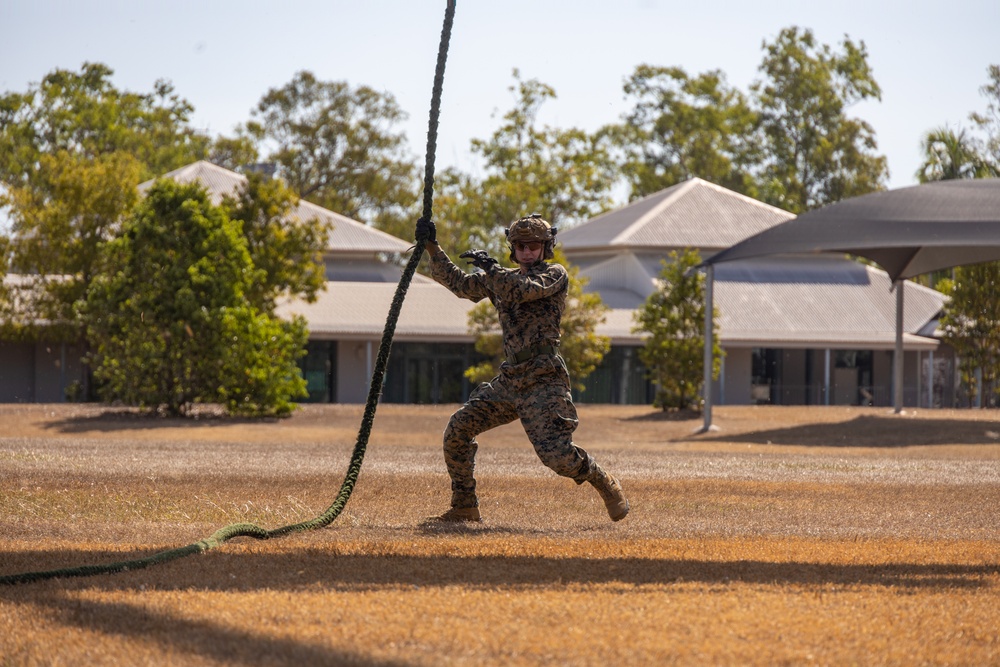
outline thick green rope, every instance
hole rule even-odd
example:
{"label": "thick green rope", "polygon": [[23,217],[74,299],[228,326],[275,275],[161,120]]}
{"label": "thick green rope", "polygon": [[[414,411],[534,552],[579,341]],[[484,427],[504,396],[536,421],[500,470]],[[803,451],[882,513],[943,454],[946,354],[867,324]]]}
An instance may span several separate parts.
{"label": "thick green rope", "polygon": [[[407,290],[424,251],[423,239],[417,239],[417,243],[405,267],[394,295],[386,321],[376,359],[365,409],[356,442],[341,489],[333,503],[320,515],[310,520],[269,530],[250,523],[238,523],[223,527],[207,538],[186,546],[161,552],[148,557],[102,565],[91,565],[60,569],[0,576],[0,585],[19,584],[57,578],[79,577],[115,573],[144,568],[213,549],[236,537],[250,537],[263,540],[326,527],[339,516],[353,492],[363,461],[382,389],[395,329]],[[448,0],[437,60],[429,122],[423,196],[423,217],[431,220],[434,178],[434,165],[441,94],[446,60],[455,10],[456,0]]]}

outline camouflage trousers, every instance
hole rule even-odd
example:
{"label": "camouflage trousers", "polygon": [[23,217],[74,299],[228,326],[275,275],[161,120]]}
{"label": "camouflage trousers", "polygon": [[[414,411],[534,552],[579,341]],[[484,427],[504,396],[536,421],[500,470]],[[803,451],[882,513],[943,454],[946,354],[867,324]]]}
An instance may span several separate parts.
{"label": "camouflage trousers", "polygon": [[444,434],[444,455],[452,486],[452,507],[476,506],[475,459],[478,447],[476,436],[488,430],[519,419],[540,460],[557,474],[574,479],[579,483],[586,481],[594,463],[587,452],[573,443],[572,435],[578,424],[577,412],[571,397],[568,371],[562,359],[555,355],[540,355],[519,364],[503,363],[499,374],[489,382],[482,383],[473,391],[465,405],[452,415]]}

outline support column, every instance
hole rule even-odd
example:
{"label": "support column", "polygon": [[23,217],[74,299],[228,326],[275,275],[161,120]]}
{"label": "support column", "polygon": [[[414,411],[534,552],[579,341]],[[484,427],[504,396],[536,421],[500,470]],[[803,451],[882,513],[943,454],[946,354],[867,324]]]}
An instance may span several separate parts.
{"label": "support column", "polygon": [[366,343],[366,377],[370,379],[373,374],[373,348],[372,341],[368,340]]}
{"label": "support column", "polygon": [[67,402],[66,369],[66,343],[61,341],[60,346],[60,381],[59,379],[60,395],[59,402]]}
{"label": "support column", "polygon": [[896,280],[893,285],[896,292],[896,332],[895,349],[893,359],[893,378],[894,412],[899,415],[902,411],[903,397],[903,326],[904,286],[902,280]]}
{"label": "support column", "polygon": [[707,265],[705,271],[705,304],[704,327],[704,351],[703,360],[704,364],[703,413],[703,423],[702,432],[708,432],[712,426],[712,361],[713,339],[713,324],[714,306],[713,299],[714,265]]}
{"label": "support column", "polygon": [[828,347],[824,352],[824,389],[825,397],[824,404],[828,406],[831,404],[831,371],[830,367],[831,359],[831,351]]}
{"label": "support column", "polygon": [[720,391],[720,405],[726,405],[726,387],[725,383],[726,371],[726,361],[724,356],[720,361],[719,385]]}
{"label": "support column", "polygon": [[932,349],[928,354],[928,366],[929,370],[928,375],[928,386],[927,390],[928,408],[934,408],[934,381],[935,377],[934,356],[934,352]]}

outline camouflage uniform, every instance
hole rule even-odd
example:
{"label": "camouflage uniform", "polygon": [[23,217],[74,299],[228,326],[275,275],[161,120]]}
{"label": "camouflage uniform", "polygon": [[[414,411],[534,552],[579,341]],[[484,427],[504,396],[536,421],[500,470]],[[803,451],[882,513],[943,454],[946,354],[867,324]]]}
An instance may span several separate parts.
{"label": "camouflage uniform", "polygon": [[523,274],[517,269],[497,268],[490,272],[468,274],[453,263],[443,250],[431,255],[432,277],[458,296],[477,302],[487,297],[496,307],[503,333],[504,360],[496,377],[478,386],[471,394],[466,404],[453,415],[444,433],[444,449],[447,468],[452,481],[452,507],[478,506],[474,470],[478,434],[519,418],[540,460],[556,473],[582,483],[589,480],[595,463],[588,453],[573,443],[572,435],[578,424],[577,413],[571,397],[569,374],[563,360],[557,353],[560,337],[560,322],[566,303],[569,277],[562,265],[538,261]]}

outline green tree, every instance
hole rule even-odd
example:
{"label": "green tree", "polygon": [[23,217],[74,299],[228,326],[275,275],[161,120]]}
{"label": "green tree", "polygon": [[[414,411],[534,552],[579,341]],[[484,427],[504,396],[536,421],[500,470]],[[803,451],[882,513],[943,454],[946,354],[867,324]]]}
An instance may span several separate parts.
{"label": "green tree", "polygon": [[[1000,262],[959,267],[933,274],[925,280],[950,297],[941,321],[946,340],[956,351],[963,383],[970,405],[974,403],[978,394],[984,396],[983,406],[988,405],[994,397],[988,388],[995,387],[1000,369],[1000,314],[996,296],[996,286],[1000,280]],[[921,142],[925,158],[916,175],[920,182],[961,179],[992,178],[1000,174],[1000,66],[993,65],[988,68],[990,82],[980,90],[989,100],[986,114],[971,113],[970,118],[986,138],[981,138],[961,128],[956,131],[944,127],[929,131]]]}
{"label": "green tree", "polygon": [[981,114],[976,112],[970,113],[970,118],[973,122],[985,135],[981,153],[992,168],[994,176],[1000,176],[1000,65],[994,64],[987,68],[989,82],[981,87],[980,91],[988,99],[986,112]]}
{"label": "green tree", "polygon": [[8,240],[0,234],[0,337],[9,339],[13,337],[8,327],[17,327],[17,322],[14,293],[5,277],[7,276],[10,257]]}
{"label": "green tree", "polygon": [[470,310],[468,318],[469,330],[475,337],[474,347],[477,352],[487,358],[466,369],[463,374],[473,384],[487,381],[496,376],[503,359],[503,341],[496,309],[489,301],[484,300],[480,302]]}
{"label": "green tree", "polygon": [[239,127],[234,137],[219,136],[211,143],[208,159],[212,164],[234,171],[243,171],[247,166],[259,164],[260,160],[258,141],[247,133],[245,127]]}
{"label": "green tree", "polygon": [[295,296],[314,302],[317,294],[325,286],[325,266],[323,256],[333,226],[317,218],[302,220],[297,218],[294,211],[300,199],[279,180],[264,178],[257,174],[250,173],[246,186],[234,197],[223,198],[222,206],[229,217],[242,223],[242,233],[246,240],[250,257],[260,277],[249,286],[246,296],[250,303],[268,313],[273,313],[278,297]]}
{"label": "green tree", "polygon": [[849,117],[845,111],[852,105],[870,99],[881,100],[881,91],[870,68],[864,42],[856,43],[845,36],[841,52],[834,52],[829,46],[818,44],[811,31],[792,27],[783,29],[772,44],[764,43],[765,57],[759,69],[765,76],[750,87],[760,114],[764,160],[759,178],[761,199],[796,214],[844,199],[883,189],[888,173],[886,158],[876,154],[877,144],[873,128],[862,120]]}
{"label": "green tree", "polygon": [[566,309],[560,324],[561,336],[560,353],[566,362],[573,388],[581,392],[585,390],[584,380],[600,365],[611,346],[611,338],[596,334],[596,327],[605,321],[609,308],[597,293],[583,291],[590,279],[580,275],[578,267],[570,265],[558,249],[555,252],[555,260],[567,267],[570,277]]}
{"label": "green tree", "polygon": [[39,156],[64,151],[88,159],[119,152],[133,156],[143,166],[137,177],[144,180],[205,157],[210,139],[190,126],[190,116],[194,107],[176,95],[171,84],[163,80],[155,82],[153,93],[143,94],[119,90],[110,82],[114,71],[101,63],[85,63],[79,73],[60,69],[53,71],[24,93],[8,93],[0,97],[0,181],[7,186],[32,186]]}
{"label": "green tree", "polygon": [[557,98],[553,88],[535,79],[524,81],[516,69],[514,75],[516,83],[509,88],[516,97],[515,106],[503,116],[503,123],[488,140],[473,139],[472,145],[473,152],[482,156],[486,166],[487,177],[482,185],[496,194],[490,197],[509,206],[498,222],[504,226],[521,215],[526,209],[546,211],[546,220],[555,225],[586,219],[607,210],[612,203],[611,194],[615,176],[615,166],[606,150],[602,149],[597,138],[575,128],[561,129],[538,125],[537,115],[545,101]]}
{"label": "green tree", "polygon": [[[79,72],[57,69],[22,93],[6,93],[0,99],[0,205],[12,221],[5,241],[9,248],[10,270],[19,273],[17,308],[6,310],[3,328],[8,335],[38,337],[43,329],[49,339],[76,340],[85,346],[82,326],[75,316],[75,305],[83,296],[96,272],[99,243],[117,234],[121,220],[136,201],[135,185],[145,179],[202,158],[210,140],[190,127],[191,105],[176,95],[169,83],[159,80],[149,95],[120,90],[111,83],[112,69],[98,63],[85,63]],[[82,378],[86,392],[88,375]]]}
{"label": "green tree", "polygon": [[304,320],[280,321],[248,302],[245,296],[263,276],[253,265],[239,222],[230,220],[223,208],[211,205],[206,190],[195,184],[181,185],[165,179],[155,182],[126,224],[122,234],[102,246],[102,271],[92,280],[82,312],[94,347],[93,361],[102,399],[151,408],[161,408],[172,414],[186,414],[195,403],[222,403],[232,414],[283,415],[295,408],[289,399],[305,395],[305,383],[295,363],[303,353],[307,335]]}
{"label": "green tree", "polygon": [[[573,388],[583,392],[585,388],[583,381],[594,371],[610,348],[610,338],[596,334],[597,325],[603,322],[608,308],[602,301],[599,294],[583,292],[589,279],[580,276],[578,267],[570,265],[557,247],[553,261],[566,267],[569,274],[567,305],[560,324],[560,354],[566,363]],[[487,381],[496,375],[503,360],[503,342],[496,310],[490,302],[484,300],[471,310],[469,316],[469,331],[476,336],[475,347],[477,351],[489,358],[465,370],[465,377],[474,383]]]}
{"label": "green tree", "polygon": [[[957,353],[962,382],[971,406],[981,394],[983,407],[995,404],[997,380],[1000,376],[1000,303],[996,298],[996,285],[1000,284],[1000,262],[955,267],[950,276],[937,281],[936,288],[950,297],[941,320],[945,340]],[[991,65],[988,70],[991,82],[980,89],[989,100],[986,114],[971,113],[970,118],[987,136],[981,140],[962,129],[954,131],[944,127],[928,132],[922,144],[925,160],[917,174],[920,182],[972,178],[987,178],[1000,176],[1000,66]]]}
{"label": "green tree", "polygon": [[369,222],[391,233],[405,223],[411,235],[419,180],[416,165],[408,151],[405,134],[395,128],[407,117],[392,95],[366,86],[352,87],[345,82],[323,82],[307,71],[300,71],[284,87],[269,89],[252,112],[253,119],[240,130],[241,136],[251,137],[270,149],[265,160],[279,164],[280,173],[291,189],[304,199],[352,218]]}
{"label": "green tree", "polygon": [[933,181],[960,179],[990,178],[1000,176],[1000,66],[992,65],[987,69],[991,81],[979,89],[988,100],[986,112],[982,114],[975,112],[969,114],[975,127],[971,132],[961,127],[954,130],[944,127],[931,130],[924,135],[921,144],[924,161],[916,173],[918,180],[923,183]]}
{"label": "green tree", "polygon": [[923,163],[916,173],[918,180],[923,183],[942,180],[987,178],[995,175],[995,170],[980,152],[973,139],[963,129],[956,132],[947,128],[938,128],[927,133],[922,140],[922,148],[925,158]]}
{"label": "green tree", "polygon": [[576,129],[560,129],[538,125],[537,115],[544,102],[557,97],[551,87],[536,80],[523,81],[515,69],[511,92],[515,94],[515,106],[503,116],[501,125],[488,140],[472,140],[472,151],[483,159],[483,177],[473,177],[449,169],[437,179],[435,206],[437,213],[439,241],[451,251],[459,252],[473,247],[484,248],[495,254],[507,254],[502,230],[519,217],[541,211],[549,222],[557,226],[587,219],[607,210],[613,202],[612,193],[618,172],[611,155],[598,136]]}
{"label": "green tree", "polygon": [[635,103],[622,124],[604,129],[623,153],[623,171],[631,188],[630,199],[637,199],[696,176],[749,196],[756,196],[756,183],[753,172],[759,160],[760,149],[756,127],[758,119],[746,95],[728,86],[722,72],[714,70],[692,78],[680,67],[656,67],[644,64],[639,66],[624,85],[624,92]]}
{"label": "green tree", "polygon": [[[639,356],[656,388],[654,405],[665,411],[672,409],[684,410],[696,405],[704,380],[704,345],[705,275],[693,269],[701,262],[698,251],[687,249],[681,253],[671,252],[668,261],[664,259],[659,288],[650,294],[645,303],[635,314],[636,325],[632,331],[648,334]],[[718,377],[721,366],[722,353],[716,331],[713,335],[713,377]]]}
{"label": "green tree", "polygon": [[956,267],[953,278],[941,280],[937,288],[950,297],[941,319],[944,338],[955,350],[958,356],[961,375],[970,406],[974,404],[977,395],[983,394],[983,407],[990,406],[996,396],[987,394],[987,388],[995,388],[1000,372],[1000,301],[996,297],[996,286],[1000,284],[1000,261]]}
{"label": "green tree", "polygon": [[10,240],[12,265],[21,275],[18,285],[19,313],[10,312],[4,328],[9,336],[34,339],[44,333],[51,340],[78,341],[83,334],[74,307],[83,297],[97,269],[100,241],[117,233],[121,216],[135,204],[137,193],[133,185],[142,167],[134,158],[120,151],[86,157],[61,149],[52,154],[39,154],[36,159],[37,166],[30,183],[10,187],[5,199],[12,209],[13,234]]}

